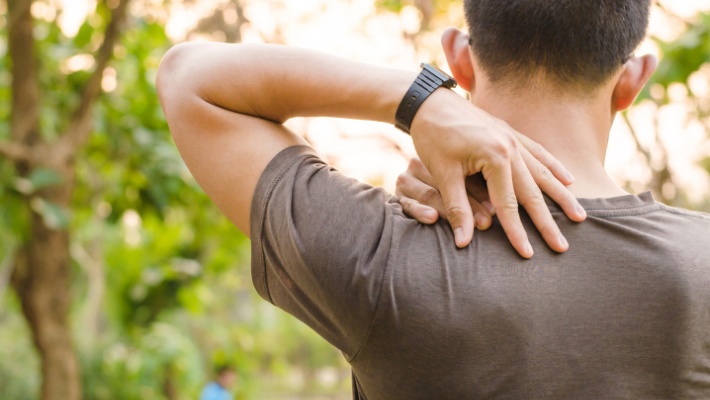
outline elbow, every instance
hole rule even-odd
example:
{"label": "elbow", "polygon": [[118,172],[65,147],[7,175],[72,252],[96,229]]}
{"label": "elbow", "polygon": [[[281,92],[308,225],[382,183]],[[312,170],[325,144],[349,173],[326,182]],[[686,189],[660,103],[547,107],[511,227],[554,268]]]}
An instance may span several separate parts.
{"label": "elbow", "polygon": [[162,59],[158,68],[156,79],[156,89],[160,102],[164,109],[169,104],[169,100],[179,93],[185,93],[186,88],[185,84],[190,81],[187,79],[177,78],[190,68],[190,61],[193,57],[192,55],[196,49],[196,43],[181,43],[169,49]]}
{"label": "elbow", "polygon": [[173,78],[179,73],[181,65],[184,66],[185,61],[188,57],[185,53],[189,52],[188,44],[183,43],[172,47],[168,51],[163,57],[159,65],[156,77],[156,90],[161,102],[166,98],[169,93],[170,89],[177,80]]}

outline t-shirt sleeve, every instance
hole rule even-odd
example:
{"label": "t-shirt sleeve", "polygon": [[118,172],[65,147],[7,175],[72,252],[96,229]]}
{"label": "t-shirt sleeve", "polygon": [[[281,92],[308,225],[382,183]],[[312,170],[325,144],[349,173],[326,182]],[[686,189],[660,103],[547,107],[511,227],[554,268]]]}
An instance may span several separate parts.
{"label": "t-shirt sleeve", "polygon": [[325,163],[307,146],[293,146],[284,150],[273,159],[262,174],[256,188],[251,207],[252,277],[255,288],[261,297],[298,318],[339,349],[350,359],[355,356],[366,339],[373,319],[390,250],[393,227],[393,213],[398,206],[396,198],[380,188],[375,188],[347,177]]}

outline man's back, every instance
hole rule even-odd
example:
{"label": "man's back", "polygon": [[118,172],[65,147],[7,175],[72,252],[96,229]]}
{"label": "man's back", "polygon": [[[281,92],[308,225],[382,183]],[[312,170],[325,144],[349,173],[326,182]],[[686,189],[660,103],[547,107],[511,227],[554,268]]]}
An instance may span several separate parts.
{"label": "man's back", "polygon": [[[510,248],[503,230],[497,225],[484,232],[477,232],[472,245],[460,251],[453,248],[449,226],[444,221],[432,228],[404,219],[395,225],[395,237],[378,309],[368,341],[352,364],[366,398],[431,398],[589,399],[630,398],[710,398],[710,242],[710,217],[657,205],[650,193],[605,199],[580,200],[590,216],[584,223],[572,223],[555,207],[555,219],[572,245],[565,255],[548,250],[539,236],[532,243],[538,251],[532,260],[524,260]],[[523,217],[529,233],[535,230],[527,217]]]}
{"label": "man's back", "polygon": [[[590,217],[583,223],[571,223],[552,202],[555,219],[572,246],[564,255],[549,250],[538,235],[530,238],[537,251],[532,259],[524,260],[511,248],[499,224],[475,235],[472,245],[457,250],[447,222],[426,227],[404,216],[398,204],[383,191],[358,184],[327,167],[303,147],[292,147],[278,155],[261,177],[252,206],[253,271],[255,286],[263,297],[303,320],[342,351],[353,368],[355,395],[363,399],[462,398],[539,398],[552,399],[647,398],[710,398],[710,217],[655,204],[650,194],[580,201]],[[522,216],[528,232],[536,232],[526,214]]]}

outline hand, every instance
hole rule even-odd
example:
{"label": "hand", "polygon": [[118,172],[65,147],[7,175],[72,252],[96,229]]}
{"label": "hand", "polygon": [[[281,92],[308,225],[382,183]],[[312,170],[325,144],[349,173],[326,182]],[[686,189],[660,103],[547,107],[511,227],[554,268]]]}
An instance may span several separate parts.
{"label": "hand", "polygon": [[[571,220],[582,221],[587,215],[574,197],[564,186],[573,183],[573,178],[560,163],[538,144],[514,130],[504,122],[491,116],[451,91],[442,89],[434,92],[421,107],[412,124],[411,134],[422,164],[428,175],[418,171],[419,182],[438,190],[441,202],[435,210],[449,220],[455,234],[456,245],[461,248],[469,244],[473,236],[474,224],[487,228],[490,224],[491,211],[485,202],[489,202],[497,215],[511,243],[522,256],[528,258],[534,254],[519,217],[518,204],[524,207],[550,247],[559,252],[566,251],[569,246],[553,219],[542,195],[541,189],[560,205]],[[405,196],[431,206],[438,201],[431,191],[427,191],[419,185],[421,195]],[[481,194],[481,184],[467,178],[479,173],[485,181],[488,198]],[[399,184],[398,192],[413,194],[417,192],[413,187]],[[474,220],[474,212],[480,214],[481,221]],[[424,216],[426,209],[415,207],[418,211]],[[407,175],[400,182],[412,182]],[[471,196],[467,186],[479,196]]]}
{"label": "hand", "polygon": [[[415,157],[410,160],[407,170],[398,176],[395,193],[398,197],[404,213],[409,216],[424,224],[434,224],[441,215],[442,219],[447,219],[441,195],[435,186],[433,178],[424,166],[419,158]],[[490,227],[495,211],[490,201],[485,181],[480,173],[466,178],[466,187],[468,200],[474,214],[474,225],[480,230],[485,230]],[[561,191],[556,201],[564,202],[568,195]],[[568,208],[575,203],[567,203]],[[552,157],[549,161],[556,161]]]}
{"label": "hand", "polygon": [[[395,194],[399,197],[399,201],[405,214],[424,224],[433,224],[441,217],[448,220],[441,195],[435,186],[434,179],[417,156],[410,160],[407,170],[398,176],[396,183],[396,190]],[[466,178],[466,186],[468,201],[474,215],[474,225],[480,230],[485,230],[490,227],[495,211],[490,200],[486,183],[481,174],[479,173]]]}

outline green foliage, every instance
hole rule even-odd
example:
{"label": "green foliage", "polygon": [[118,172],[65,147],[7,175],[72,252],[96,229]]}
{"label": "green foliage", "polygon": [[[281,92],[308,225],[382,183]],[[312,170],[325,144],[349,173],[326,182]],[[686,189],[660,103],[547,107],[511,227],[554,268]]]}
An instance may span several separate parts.
{"label": "green foliage", "polygon": [[659,84],[666,88],[673,82],[678,82],[686,84],[691,74],[696,71],[705,63],[710,61],[710,14],[700,14],[699,22],[688,26],[687,30],[676,40],[672,42],[665,42],[659,39],[654,39],[661,52],[661,59],[656,71],[638,98],[637,102],[650,98],[650,88],[655,84]]}
{"label": "green foliage", "polygon": [[[315,383],[315,370],[328,367],[348,371],[338,352],[301,323],[258,298],[251,285],[249,241],[226,220],[197,185],[176,150],[155,92],[155,75],[160,60],[171,44],[160,24],[132,17],[109,67],[115,70],[117,85],[94,105],[93,134],[76,162],[75,188],[70,210],[38,197],[38,190],[61,183],[61,175],[49,169],[36,169],[22,178],[8,161],[0,159],[0,258],[27,235],[28,213],[20,199],[29,195],[33,209],[42,215],[46,224],[54,229],[68,229],[72,238],[71,250],[75,269],[72,320],[76,346],[80,357],[85,399],[165,399],[166,380],[175,387],[180,399],[194,399],[212,376],[215,363],[228,363],[236,367],[240,378],[234,392],[236,399],[259,398],[275,390],[349,393],[349,376],[346,372],[334,386]],[[72,39],[65,37],[54,22],[35,20],[36,52],[39,58],[42,95],[40,123],[43,138],[51,144],[62,136],[91,70],[67,71],[66,60],[75,55],[96,54],[110,12],[101,2]],[[40,367],[12,291],[5,291],[0,281],[0,399],[37,399]],[[0,66],[0,140],[9,136],[10,89],[8,85],[10,61],[6,56]],[[307,376],[304,384],[288,385],[294,374]],[[7,29],[0,29],[0,52],[7,42]],[[92,319],[90,311],[98,300],[99,319]]]}
{"label": "green foliage", "polygon": [[[16,400],[34,400],[39,396],[40,369],[39,360],[31,344],[31,334],[20,314],[16,312],[11,313],[3,312],[0,316],[0,398]],[[0,309],[7,308],[17,309],[17,305],[12,296],[6,296],[5,300],[0,305]]]}
{"label": "green foliage", "polygon": [[675,42],[667,43],[659,40],[655,40],[663,54],[663,58],[659,65],[657,72],[654,76],[653,82],[662,84],[667,86],[670,82],[686,82],[690,74],[698,70],[703,63],[710,61],[710,15],[702,15],[702,19],[701,23],[690,26]]}
{"label": "green foliage", "polygon": [[[82,364],[84,393],[87,399],[165,399],[164,383],[171,380],[181,398],[196,398],[203,384],[211,377],[214,363],[230,363],[236,367],[241,378],[234,394],[239,398],[253,398],[267,390],[273,372],[284,379],[299,368],[342,367],[338,353],[314,333],[282,313],[275,315],[273,310],[258,314],[254,310],[267,306],[252,290],[249,265],[249,242],[216,209],[194,181],[175,148],[155,92],[155,72],[162,56],[172,44],[159,24],[133,18],[110,66],[116,71],[117,85],[112,92],[104,94],[95,106],[93,135],[77,162],[76,185],[70,211],[39,197],[32,198],[33,208],[41,214],[49,227],[70,230],[77,277],[73,285],[75,337]],[[88,71],[66,72],[65,59],[80,54],[93,54],[100,43],[109,12],[101,3],[72,39],[64,37],[56,24],[36,19],[35,33],[42,89],[41,129],[44,139],[51,143],[63,135],[69,116],[79,100],[79,91],[90,75]],[[14,297],[0,288],[1,299],[7,299],[0,310],[0,398],[31,399],[38,397],[39,365]],[[21,196],[32,196],[40,189],[61,183],[58,172],[40,168],[20,178],[10,163],[0,159],[0,236],[3,246],[26,236],[28,211],[22,206]],[[86,326],[92,283],[85,272],[96,267],[92,262],[100,265],[105,283],[97,326]],[[0,69],[0,139],[9,137],[8,119],[10,107],[9,62],[6,56]],[[7,41],[7,30],[0,30],[0,51]],[[347,393],[346,378],[337,389]],[[281,337],[289,337],[288,345],[281,344]]]}
{"label": "green foliage", "polygon": [[34,189],[39,189],[44,187],[57,185],[62,183],[63,179],[61,174],[53,170],[45,168],[38,168],[32,171],[28,179]]}
{"label": "green foliage", "polygon": [[[376,0],[376,7],[380,10],[388,11],[398,13],[406,6],[417,6],[423,3],[412,0]],[[458,5],[462,5],[462,1],[452,0],[436,0],[431,2],[432,11],[436,14],[445,14],[453,2]]]}
{"label": "green foliage", "polygon": [[71,219],[71,211],[62,206],[42,199],[38,197],[33,198],[31,203],[33,210],[40,214],[42,216],[44,224],[51,229],[59,230],[63,230],[67,228]]}
{"label": "green foliage", "polygon": [[400,12],[403,7],[409,3],[402,0],[377,0],[377,4],[378,8],[389,11],[394,12]]}
{"label": "green foliage", "polygon": [[[173,324],[163,323],[156,323],[140,337],[136,343],[130,346],[118,341],[109,344],[104,348],[86,355],[83,363],[85,372],[83,378],[86,398],[101,400],[117,399],[163,399],[163,386],[168,376],[180,385],[181,398],[194,398],[197,390],[203,382],[204,376],[202,369],[199,350],[191,339]],[[184,390],[189,387],[193,390]]]}

